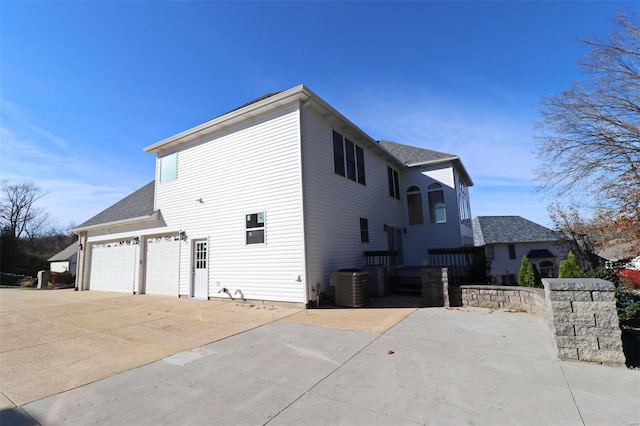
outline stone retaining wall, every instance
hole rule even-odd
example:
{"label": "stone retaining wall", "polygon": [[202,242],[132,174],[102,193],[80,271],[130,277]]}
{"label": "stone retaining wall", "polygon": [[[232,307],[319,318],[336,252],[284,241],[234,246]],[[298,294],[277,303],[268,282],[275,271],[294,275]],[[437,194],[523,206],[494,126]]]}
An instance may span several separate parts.
{"label": "stone retaining wall", "polygon": [[422,291],[422,296],[426,307],[450,307],[448,277],[448,268],[422,267],[421,271]]}
{"label": "stone retaining wall", "polygon": [[525,287],[503,286],[479,285],[464,285],[460,287],[462,295],[462,302],[463,306],[479,307],[494,309],[508,309],[523,310],[529,313],[546,317],[546,308],[544,290],[540,289]]}
{"label": "stone retaining wall", "polygon": [[601,279],[543,279],[550,328],[553,337],[552,341],[558,357],[562,360],[584,361],[608,364],[624,364],[625,360],[614,292],[615,287],[612,283]]}
{"label": "stone retaining wall", "polygon": [[600,279],[543,279],[544,289],[506,286],[469,285],[461,286],[463,306],[497,309],[517,309],[545,317],[548,321],[551,331],[553,346],[559,359],[564,360],[594,362],[615,365],[625,365],[625,357],[622,345],[622,335],[619,323],[614,292],[615,286],[610,282]]}

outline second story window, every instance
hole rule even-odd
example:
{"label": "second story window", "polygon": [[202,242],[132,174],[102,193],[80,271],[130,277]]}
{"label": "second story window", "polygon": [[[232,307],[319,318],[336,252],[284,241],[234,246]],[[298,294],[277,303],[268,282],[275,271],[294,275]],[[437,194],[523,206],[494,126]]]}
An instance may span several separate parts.
{"label": "second story window", "polygon": [[160,182],[165,182],[171,180],[176,179],[177,173],[177,154],[178,153],[174,152],[160,157]]}
{"label": "second story window", "polygon": [[365,174],[364,153],[362,148],[343,136],[337,132],[333,130],[333,146],[334,168],[334,172],[351,180],[366,186]]}
{"label": "second story window", "polygon": [[428,186],[428,197],[429,205],[430,223],[447,223],[446,212],[446,207],[444,199],[444,192],[441,184],[437,183],[433,183]]}
{"label": "second story window", "polygon": [[397,199],[400,199],[399,182],[399,177],[397,171],[388,166],[387,169],[388,173],[388,177],[389,195]]}
{"label": "second story window", "polygon": [[407,191],[407,207],[410,225],[419,225],[424,223],[423,214],[422,200],[420,188],[416,186],[411,186]]}
{"label": "second story window", "polygon": [[516,259],[516,255],[515,246],[514,244],[508,244],[508,247],[509,259]]}

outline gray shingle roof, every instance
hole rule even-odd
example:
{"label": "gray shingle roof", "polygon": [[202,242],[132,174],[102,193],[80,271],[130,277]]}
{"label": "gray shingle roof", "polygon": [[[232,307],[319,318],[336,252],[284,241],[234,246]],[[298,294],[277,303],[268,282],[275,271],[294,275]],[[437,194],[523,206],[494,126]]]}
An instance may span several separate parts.
{"label": "gray shingle roof", "polygon": [[64,249],[47,260],[47,261],[51,262],[58,261],[66,261],[78,252],[78,242],[76,241]]}
{"label": "gray shingle roof", "polygon": [[154,205],[154,197],[155,181],[152,181],[116,203],[91,218],[77,227],[79,228],[117,221],[150,215],[153,213]]}
{"label": "gray shingle roof", "polygon": [[479,216],[473,219],[473,224],[474,242],[476,246],[495,243],[511,243],[552,241],[566,240],[567,238],[560,234],[548,228],[518,216]]}
{"label": "gray shingle roof", "polygon": [[440,152],[413,146],[405,145],[389,141],[382,140],[378,141],[379,145],[394,156],[399,161],[409,167],[415,167],[432,163],[443,163],[449,161],[453,163],[460,174],[464,182],[469,186],[473,186],[473,182],[461,161],[457,155]]}
{"label": "gray shingle roof", "polygon": [[459,158],[455,155],[416,147],[397,143],[389,141],[381,140],[379,144],[400,160],[403,163],[407,165],[431,162],[435,162],[449,159],[449,160]]}
{"label": "gray shingle roof", "polygon": [[555,258],[556,256],[546,249],[539,249],[537,250],[530,250],[527,255],[528,260],[529,259],[534,259],[551,258]]}

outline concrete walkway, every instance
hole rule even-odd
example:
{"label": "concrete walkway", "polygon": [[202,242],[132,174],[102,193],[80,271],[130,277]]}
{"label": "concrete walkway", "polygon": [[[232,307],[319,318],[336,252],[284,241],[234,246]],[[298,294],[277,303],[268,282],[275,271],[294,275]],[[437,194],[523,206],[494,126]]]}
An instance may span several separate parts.
{"label": "concrete walkway", "polygon": [[640,425],[640,372],[614,367],[558,361],[552,351],[548,327],[543,319],[526,314],[478,309],[430,308],[404,311],[405,318],[384,331],[348,330],[329,320],[341,310],[304,311],[213,343],[180,353],[132,370],[0,413],[0,425],[85,425],[171,425],[239,424],[246,425],[382,424],[575,425]]}

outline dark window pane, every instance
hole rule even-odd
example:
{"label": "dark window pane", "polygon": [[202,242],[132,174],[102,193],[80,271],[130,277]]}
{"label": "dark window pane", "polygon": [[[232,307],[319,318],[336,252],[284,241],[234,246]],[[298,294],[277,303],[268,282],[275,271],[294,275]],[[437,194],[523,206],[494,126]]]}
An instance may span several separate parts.
{"label": "dark window pane", "polygon": [[346,177],[351,180],[356,181],[356,166],[354,148],[354,144],[350,140],[346,139],[344,144],[345,148],[346,166]]}
{"label": "dark window pane", "polygon": [[509,259],[516,259],[515,245],[513,244],[509,244],[508,247],[509,255]]}
{"label": "dark window pane", "polygon": [[344,153],[343,141],[343,137],[337,132],[333,131],[333,144],[334,166],[334,172],[340,175],[345,176]]}
{"label": "dark window pane", "polygon": [[442,190],[436,190],[428,193],[430,220],[431,223],[446,223],[446,209],[444,201],[444,195]]}
{"label": "dark window pane", "polygon": [[412,194],[408,194],[407,199],[409,219],[409,225],[418,225],[424,223],[423,216],[423,212],[421,194],[419,193]]}
{"label": "dark window pane", "polygon": [[360,218],[360,226],[361,242],[366,243],[370,242],[369,241],[368,223],[368,219],[364,218]]}
{"label": "dark window pane", "polygon": [[247,229],[264,227],[264,213],[263,212],[259,213],[246,215],[246,227]]}
{"label": "dark window pane", "polygon": [[393,172],[394,176],[395,197],[395,198],[400,199],[399,182],[399,177],[398,172],[394,170]]}
{"label": "dark window pane", "polygon": [[260,229],[256,230],[246,231],[246,244],[249,244],[264,243],[264,229]]}
{"label": "dark window pane", "polygon": [[361,184],[366,185],[365,178],[364,153],[362,148],[358,146],[355,147],[356,151],[357,174],[357,181]]}
{"label": "dark window pane", "polygon": [[389,194],[391,197],[395,197],[394,184],[394,170],[390,167],[387,168],[388,172],[388,180],[389,190]]}

